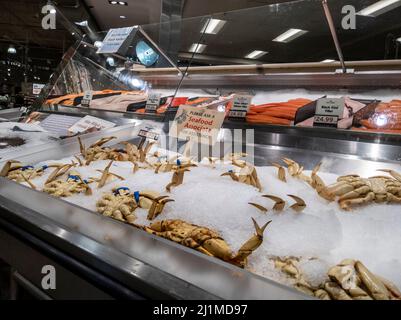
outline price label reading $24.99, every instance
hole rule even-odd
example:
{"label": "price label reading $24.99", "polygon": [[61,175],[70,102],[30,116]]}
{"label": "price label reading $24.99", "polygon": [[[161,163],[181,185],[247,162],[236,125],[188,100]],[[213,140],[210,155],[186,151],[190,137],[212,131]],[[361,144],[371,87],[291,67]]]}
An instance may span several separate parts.
{"label": "price label reading $24.99", "polygon": [[322,98],[317,101],[316,110],[314,120],[314,126],[333,127],[337,128],[338,122],[343,116],[345,105],[345,99],[343,98],[337,99],[339,98]]}

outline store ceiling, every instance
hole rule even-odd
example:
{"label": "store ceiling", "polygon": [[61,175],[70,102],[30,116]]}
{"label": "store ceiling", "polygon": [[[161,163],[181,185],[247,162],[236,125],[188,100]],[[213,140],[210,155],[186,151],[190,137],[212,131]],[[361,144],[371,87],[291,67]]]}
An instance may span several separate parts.
{"label": "store ceiling", "polygon": [[[261,50],[269,53],[255,60],[248,60],[248,62],[286,62],[319,61],[325,59],[337,59],[336,53],[323,11],[320,0],[310,0],[289,2],[282,0],[182,0],[182,16],[185,20],[181,23],[180,42],[175,44],[183,61],[190,56],[189,49],[193,43],[200,41],[206,45],[205,50],[197,56],[197,62],[207,64],[245,63],[244,57],[253,50]],[[54,67],[60,59],[62,54],[76,39],[58,22],[56,30],[42,30],[41,25],[41,8],[48,0],[0,0],[0,61],[8,58],[7,49],[10,44],[15,45],[19,55],[24,59],[25,48],[29,48],[27,57],[35,64]],[[395,58],[396,54],[395,39],[401,37],[401,6],[374,18],[357,16],[357,30],[342,30],[340,22],[342,18],[341,9],[344,5],[354,5],[358,11],[379,0],[329,0],[339,38],[347,60]],[[105,30],[114,27],[155,24],[146,28],[156,42],[160,42],[165,33],[159,33],[162,28],[159,24],[162,8],[162,0],[126,0],[128,6],[110,5],[108,0],[55,0],[56,4],[73,25],[75,21],[89,20],[93,30]],[[217,35],[207,35],[201,39],[200,31],[205,21],[201,16],[211,14],[227,22]],[[272,41],[275,37],[289,28],[297,28],[309,31],[305,35],[289,43],[279,43]],[[180,2],[177,0],[163,0],[165,3]],[[246,11],[231,11],[248,8]],[[222,15],[215,12],[227,12]],[[277,5],[266,6],[273,3]]]}

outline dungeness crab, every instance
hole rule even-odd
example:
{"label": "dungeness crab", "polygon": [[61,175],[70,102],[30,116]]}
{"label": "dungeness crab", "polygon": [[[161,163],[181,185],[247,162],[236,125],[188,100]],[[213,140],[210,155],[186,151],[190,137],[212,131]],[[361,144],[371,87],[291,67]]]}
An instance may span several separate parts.
{"label": "dungeness crab", "polygon": [[252,219],[255,227],[256,232],[239,250],[237,254],[233,254],[227,243],[224,241],[218,233],[208,228],[199,226],[180,220],[164,220],[153,223],[148,227],[144,227],[144,230],[152,234],[157,235],[194,249],[210,256],[216,257],[233,264],[241,267],[245,267],[247,262],[247,257],[261,245],[263,241],[263,234],[266,227],[271,221],[267,222],[263,227],[259,226],[254,219]]}
{"label": "dungeness crab", "polygon": [[303,292],[324,300],[401,300],[401,293],[396,286],[389,281],[379,276],[372,273],[362,262],[349,259],[344,260],[337,265],[329,269],[327,274],[329,279],[317,286],[311,286],[304,278],[298,266],[298,258],[293,258],[281,259],[277,258],[275,261],[275,266],[296,280],[295,287]]}
{"label": "dungeness crab", "polygon": [[87,180],[82,179],[80,175],[76,172],[70,172],[68,175],[66,180],[54,180],[49,182],[44,185],[43,191],[57,197],[68,197],[74,194],[83,193],[86,195],[91,195],[92,191]]}
{"label": "dungeness crab", "polygon": [[333,202],[338,196],[338,203],[343,210],[349,210],[354,206],[372,202],[381,203],[386,202],[401,203],[401,175],[393,170],[387,170],[383,169],[377,171],[387,172],[392,176],[376,176],[367,178],[363,178],[357,175],[352,175],[342,176],[337,179],[337,183],[329,186],[320,188],[318,191],[319,195],[328,200]]}

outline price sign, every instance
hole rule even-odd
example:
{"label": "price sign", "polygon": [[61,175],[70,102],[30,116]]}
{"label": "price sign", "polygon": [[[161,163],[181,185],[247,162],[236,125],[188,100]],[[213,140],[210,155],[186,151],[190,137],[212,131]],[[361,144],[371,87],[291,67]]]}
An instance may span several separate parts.
{"label": "price sign", "polygon": [[81,119],[69,128],[68,131],[72,132],[73,133],[83,132],[91,128],[95,128],[99,130],[101,130],[114,127],[115,123],[108,121],[95,117],[88,115]]}
{"label": "price sign", "polygon": [[244,120],[249,109],[250,103],[251,105],[252,96],[248,95],[236,95],[233,102],[233,105],[229,113],[228,117],[233,120]]}
{"label": "price sign", "polygon": [[81,102],[81,106],[84,107],[89,107],[91,101],[93,97],[93,95],[92,91],[88,90],[89,91],[85,91],[84,94],[83,98]]}
{"label": "price sign", "polygon": [[138,136],[147,139],[149,139],[157,141],[159,138],[159,134],[151,131],[149,130],[141,129],[138,134]]}
{"label": "price sign", "polygon": [[338,98],[329,99],[331,98],[322,98],[317,101],[316,110],[314,120],[314,126],[333,127],[337,127],[338,122],[343,116],[345,105],[345,98],[336,99]]}
{"label": "price sign", "polygon": [[127,28],[122,28],[110,29],[107,34],[103,42],[102,46],[98,49],[97,53],[117,53],[125,41],[131,34],[136,27],[125,27]]}
{"label": "price sign", "polygon": [[191,106],[181,105],[178,110],[169,132],[170,136],[185,140],[190,140],[204,144],[213,144],[217,141],[217,137],[223,123],[226,114],[217,110]]}
{"label": "price sign", "polygon": [[150,92],[148,95],[148,99],[145,108],[145,112],[148,113],[155,113],[160,104],[161,96],[161,94],[160,93]]}

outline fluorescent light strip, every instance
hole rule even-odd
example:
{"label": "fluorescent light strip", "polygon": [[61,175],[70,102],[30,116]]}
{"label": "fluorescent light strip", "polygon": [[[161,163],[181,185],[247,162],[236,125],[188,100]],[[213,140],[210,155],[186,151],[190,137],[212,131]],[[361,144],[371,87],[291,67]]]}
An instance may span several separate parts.
{"label": "fluorescent light strip", "polygon": [[326,59],[320,62],[324,63],[328,63],[335,62],[335,60],[331,59]]}
{"label": "fluorescent light strip", "polygon": [[203,44],[194,43],[194,45],[193,43],[189,49],[189,53],[190,52],[200,53],[204,51],[207,45]]}
{"label": "fluorescent light strip", "polygon": [[273,41],[287,43],[303,35],[308,32],[308,31],[300,29],[294,29],[292,28],[288,30],[274,39],[273,40]]}
{"label": "fluorescent light strip", "polygon": [[216,19],[211,19],[213,18],[209,19],[208,20],[203,27],[201,31],[201,33],[212,34],[216,34],[222,29],[226,22],[227,21]]}
{"label": "fluorescent light strip", "polygon": [[250,59],[256,59],[261,57],[267,54],[269,52],[257,50],[255,50],[251,52],[245,56],[245,58]]}
{"label": "fluorescent light strip", "polygon": [[381,0],[365,8],[358,12],[357,13],[358,15],[375,17],[382,14],[394,9],[395,8],[401,5],[401,0]]}

